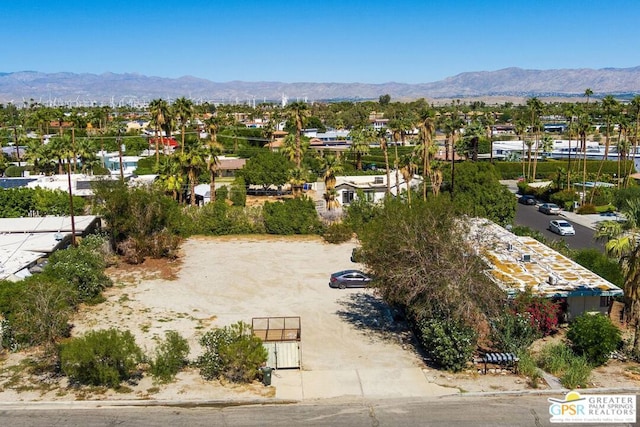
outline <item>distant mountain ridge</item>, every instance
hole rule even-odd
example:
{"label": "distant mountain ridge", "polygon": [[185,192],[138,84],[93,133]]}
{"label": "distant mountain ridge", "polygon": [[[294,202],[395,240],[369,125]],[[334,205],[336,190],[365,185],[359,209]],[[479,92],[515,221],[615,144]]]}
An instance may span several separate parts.
{"label": "distant mountain ridge", "polygon": [[581,96],[587,88],[592,89],[595,97],[611,94],[631,95],[640,93],[640,66],[629,68],[530,70],[512,67],[494,71],[466,72],[437,82],[413,84],[391,82],[378,84],[352,83],[323,83],[301,82],[295,83],[234,81],[221,83],[190,76],[172,79],[131,73],[78,74],[69,72],[45,73],[34,71],[10,72],[0,72],[0,103],[12,102],[18,104],[31,99],[43,103],[77,103],[82,105],[137,102],[144,103],[156,98],[173,99],[183,96],[196,100],[215,102],[246,102],[279,101],[284,95],[291,100],[304,99],[309,101],[378,99],[380,95],[389,94],[393,100],[456,98],[491,96],[539,97],[562,96]]}

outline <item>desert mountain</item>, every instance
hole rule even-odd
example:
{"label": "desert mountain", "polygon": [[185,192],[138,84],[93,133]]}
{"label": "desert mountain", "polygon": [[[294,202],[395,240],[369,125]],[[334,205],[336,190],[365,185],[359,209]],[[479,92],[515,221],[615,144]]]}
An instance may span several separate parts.
{"label": "desert mountain", "polygon": [[467,72],[435,82],[419,84],[406,84],[393,82],[377,84],[351,83],[323,83],[301,82],[296,83],[231,81],[222,83],[189,76],[174,79],[149,76],[132,73],[121,74],[109,73],[100,74],[46,73],[31,71],[0,73],[0,103],[12,102],[16,104],[33,99],[44,104],[53,102],[57,104],[66,103],[85,105],[115,103],[147,102],[154,98],[174,99],[183,95],[195,100],[214,102],[246,102],[279,101],[284,95],[291,100],[349,100],[378,99],[379,95],[388,94],[395,100],[481,97],[485,96],[542,97],[580,97],[588,87],[594,92],[594,97],[610,94],[623,96],[640,93],[640,66],[631,68],[527,70],[518,68],[508,68],[495,71]]}

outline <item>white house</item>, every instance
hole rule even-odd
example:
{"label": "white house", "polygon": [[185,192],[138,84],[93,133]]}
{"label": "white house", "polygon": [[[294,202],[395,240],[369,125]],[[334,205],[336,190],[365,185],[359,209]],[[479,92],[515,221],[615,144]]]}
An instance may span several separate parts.
{"label": "white house", "polygon": [[[337,198],[339,203],[344,206],[350,204],[353,200],[357,200],[359,191],[363,191],[362,192],[367,201],[378,202],[384,199],[387,189],[387,177],[385,173],[380,175],[344,176],[336,177],[336,190],[338,194]],[[394,196],[407,190],[407,184],[401,173],[397,172],[398,180],[396,182],[396,171],[391,169],[389,179],[390,193]],[[409,184],[411,188],[416,189],[422,182],[422,176],[414,175]]]}

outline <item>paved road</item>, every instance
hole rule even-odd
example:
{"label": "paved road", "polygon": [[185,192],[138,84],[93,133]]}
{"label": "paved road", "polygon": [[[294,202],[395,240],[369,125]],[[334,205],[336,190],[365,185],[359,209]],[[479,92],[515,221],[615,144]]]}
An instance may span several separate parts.
{"label": "paved road", "polygon": [[333,426],[337,427],[366,426],[513,426],[551,426],[547,397],[563,397],[543,395],[510,395],[499,397],[467,396],[425,400],[421,399],[381,400],[377,401],[359,400],[345,403],[341,402],[285,405],[263,405],[227,407],[199,407],[195,408],[175,407],[116,407],[85,409],[30,409],[0,410],[0,419],[3,425],[15,427],[32,426],[190,426]]}
{"label": "paved road", "polygon": [[564,240],[571,249],[577,249],[596,248],[604,253],[604,242],[594,240],[595,231],[574,221],[569,220],[576,230],[576,236],[560,236],[548,230],[549,222],[554,219],[564,219],[564,217],[557,215],[547,215],[538,211],[536,206],[530,206],[518,204],[514,223],[517,225],[527,226],[534,230],[540,231],[547,240]]}

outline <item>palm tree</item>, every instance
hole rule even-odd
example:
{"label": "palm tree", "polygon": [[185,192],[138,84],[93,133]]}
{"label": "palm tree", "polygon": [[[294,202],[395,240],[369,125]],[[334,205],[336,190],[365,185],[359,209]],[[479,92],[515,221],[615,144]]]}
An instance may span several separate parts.
{"label": "palm tree", "polygon": [[323,179],[325,186],[325,193],[323,196],[326,203],[327,210],[331,210],[339,206],[336,196],[337,194],[335,189],[336,181],[336,175],[342,172],[343,168],[339,157],[329,154],[324,157],[324,166]]}
{"label": "palm tree", "polygon": [[356,159],[356,169],[361,172],[362,168],[362,156],[368,154],[370,146],[369,145],[375,138],[375,131],[371,128],[366,128],[362,129],[352,129],[349,134],[351,138],[351,142],[349,151],[355,155]]}
{"label": "palm tree", "polygon": [[581,149],[583,153],[583,185],[582,198],[581,202],[584,203],[586,199],[586,169],[587,171],[586,163],[587,155],[586,144],[587,135],[591,128],[591,122],[589,114],[583,114],[578,118],[577,127],[577,132],[579,136],[581,145]]}
{"label": "palm tree", "polygon": [[304,128],[304,122],[309,113],[308,105],[303,102],[295,102],[287,106],[287,112],[288,116],[294,123],[296,129],[295,138],[295,152],[294,161],[297,169],[301,167],[302,157],[302,150],[301,141],[302,131]]}
{"label": "palm tree", "polygon": [[607,241],[605,248],[608,254],[617,258],[624,274],[624,292],[626,308],[630,318],[629,324],[634,324],[634,334],[632,352],[635,360],[640,359],[640,240],[637,236],[640,232],[640,201],[636,199],[628,199],[626,208],[623,212],[626,220],[623,224],[618,221],[604,221],[599,224],[596,233],[596,238],[603,238]]}
{"label": "palm tree", "polygon": [[386,180],[386,194],[389,195],[390,193],[390,174],[389,165],[388,148],[388,144],[387,133],[386,129],[383,128],[378,131],[378,136],[380,143],[380,147],[383,151],[385,164]]}
{"label": "palm tree", "polygon": [[198,178],[207,166],[205,158],[207,157],[207,153],[199,143],[187,147],[184,154],[180,154],[179,157],[180,163],[188,178],[190,191],[190,204],[195,207],[196,204],[195,187],[198,181]]}
{"label": "palm tree", "polygon": [[526,103],[530,110],[531,118],[531,128],[535,133],[535,150],[533,162],[533,174],[532,178],[535,182],[536,178],[537,166],[537,162],[540,144],[539,137],[539,133],[541,126],[539,119],[540,115],[542,112],[544,105],[536,96],[532,98],[528,99]]}
{"label": "palm tree", "polygon": [[216,198],[215,191],[216,193],[215,185],[215,181],[219,166],[220,162],[218,156],[223,152],[223,146],[219,143],[212,137],[206,149],[207,159],[206,157],[207,170],[209,171],[210,181],[210,201],[214,202]]}
{"label": "palm tree", "polygon": [[299,197],[302,193],[303,184],[307,181],[307,173],[304,169],[296,167],[296,168],[289,170],[289,182],[291,185],[293,197]]}
{"label": "palm tree", "polygon": [[184,97],[180,97],[174,102],[173,107],[173,111],[175,116],[180,123],[181,131],[181,153],[184,153],[185,137],[186,127],[189,122],[194,116],[194,106],[192,101]]}
{"label": "palm tree", "polygon": [[407,203],[411,206],[411,182],[416,170],[417,165],[414,161],[413,154],[409,154],[402,157],[402,165],[400,169],[400,173],[401,173],[405,182],[407,189]]}
{"label": "palm tree", "polygon": [[434,181],[432,173],[431,163],[437,149],[433,144],[433,135],[435,132],[435,117],[432,110],[427,110],[422,113],[421,120],[418,125],[421,157],[423,161],[423,199],[426,200],[427,196],[427,176],[432,185]]}
{"label": "palm tree", "polygon": [[588,109],[588,107],[589,101],[591,96],[593,95],[593,91],[589,88],[588,87],[585,91],[583,96],[585,96],[587,98],[586,103]]}
{"label": "palm tree", "polygon": [[[636,95],[632,100],[630,104],[631,106],[631,110],[634,114],[633,118],[635,119],[635,124],[633,127],[633,149],[632,147],[633,158],[635,159],[636,154],[638,154],[637,150],[638,146],[639,139],[640,123],[640,95]],[[628,177],[625,182],[625,188],[628,186],[629,180]]]}
{"label": "palm tree", "polygon": [[[522,169],[522,175],[524,179],[529,180],[528,175],[525,170],[525,138],[526,124],[523,119],[517,119],[514,124],[514,128],[515,132],[518,136],[522,142],[522,153],[521,157]],[[529,157],[530,160],[530,155]],[[530,150],[529,153],[530,154]]]}
{"label": "palm tree", "polygon": [[155,171],[159,176],[159,182],[165,191],[172,193],[173,199],[181,202],[182,189],[184,184],[184,179],[178,156],[163,156],[163,157]]}
{"label": "palm tree", "polygon": [[160,164],[159,163],[159,143],[161,136],[161,131],[169,119],[169,109],[168,105],[166,101],[162,99],[153,99],[149,104],[149,109],[152,117],[151,122],[154,126],[156,135],[155,142],[156,165]]}

